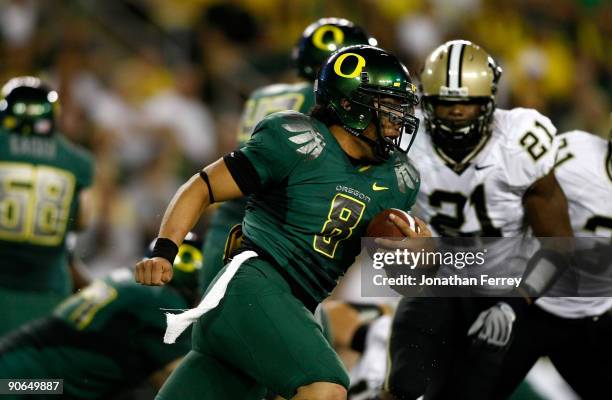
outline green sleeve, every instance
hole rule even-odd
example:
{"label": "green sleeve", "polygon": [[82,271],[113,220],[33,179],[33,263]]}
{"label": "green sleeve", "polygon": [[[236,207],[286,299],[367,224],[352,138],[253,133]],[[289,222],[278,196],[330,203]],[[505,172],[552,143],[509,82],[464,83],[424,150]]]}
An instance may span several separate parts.
{"label": "green sleeve", "polygon": [[58,134],[58,141],[63,151],[61,155],[68,164],[66,168],[72,171],[76,177],[77,185],[77,191],[88,187],[92,185],[94,177],[94,157],[89,151],[71,142],[63,136]]}
{"label": "green sleeve", "polygon": [[87,157],[84,162],[84,172],[83,176],[82,187],[88,187],[92,185],[93,184],[94,176],[94,165],[93,158],[91,157]]}
{"label": "green sleeve", "polygon": [[301,158],[296,150],[296,144],[291,142],[290,132],[285,130],[280,122],[279,124],[273,119],[266,118],[257,125],[249,141],[247,141],[244,147],[239,150],[249,159],[259,176],[262,188],[277,184],[285,179],[289,174],[300,162]]}
{"label": "green sleeve", "polygon": [[94,176],[94,161],[92,155],[84,150],[80,150],[79,155],[79,159],[80,163],[79,172],[77,178],[79,188],[85,188],[89,187],[93,184]]}

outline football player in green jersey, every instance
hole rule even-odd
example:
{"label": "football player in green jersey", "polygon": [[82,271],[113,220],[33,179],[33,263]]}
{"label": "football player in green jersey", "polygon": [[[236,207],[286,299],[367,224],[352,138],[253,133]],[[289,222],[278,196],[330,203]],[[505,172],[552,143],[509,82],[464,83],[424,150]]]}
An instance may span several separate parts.
{"label": "football player in green jersey", "polygon": [[0,301],[4,307],[3,316],[0,322],[0,335],[24,322],[47,313],[71,291],[67,252],[65,244],[66,233],[70,230],[82,228],[87,224],[90,212],[90,187],[93,177],[93,160],[88,152],[72,144],[56,131],[55,123],[58,94],[34,77],[19,77],[11,80],[3,87],[0,99],[0,257],[2,264],[0,271]]}
{"label": "football player in green jersey", "polygon": [[[321,18],[306,28],[294,49],[292,56],[295,65],[302,82],[293,84],[274,84],[260,88],[253,92],[245,104],[238,132],[238,146],[242,147],[250,137],[252,131],[256,124],[267,115],[284,110],[294,110],[307,114],[314,105],[313,83],[323,62],[335,51],[344,46],[359,44],[367,44],[376,45],[376,40],[371,37],[360,27],[345,19],[339,18]],[[224,249],[229,250],[233,242],[240,234],[238,230],[231,230],[243,221],[246,199],[242,198],[222,203],[211,220],[207,233],[203,250],[206,255],[201,281],[201,287],[203,292],[224,265]]]}
{"label": "football player in green jersey", "polygon": [[330,292],[360,251],[360,239],[372,217],[386,208],[411,209],[419,186],[419,177],[406,156],[411,140],[419,125],[413,113],[418,100],[407,69],[390,53],[372,46],[357,45],[344,48],[333,54],[322,67],[315,88],[317,105],[309,116],[293,111],[279,112],[266,117],[255,128],[251,139],[240,149],[206,167],[180,188],[165,213],[152,258],[138,263],[135,273],[136,281],[148,285],[163,285],[172,279],[171,261],[184,235],[196,222],[204,209],[212,203],[250,195],[242,227],[244,236],[241,251],[216,277],[198,307],[178,315],[169,315],[165,341],[171,343],[193,322],[192,350],[161,389],[157,399],[260,399],[266,388],[288,399],[345,399],[348,382],[347,373],[313,317],[312,311]]}
{"label": "football player in green jersey", "polygon": [[202,267],[201,239],[190,231],[181,245],[173,264],[174,278],[167,287],[147,287],[134,283],[130,269],[117,269],[104,278],[96,280],[78,293],[67,298],[49,315],[31,322],[4,336],[0,341],[0,378],[63,378],[64,397],[78,399],[107,399],[114,394],[134,388],[147,378],[158,389],[163,383],[179,358],[183,357],[189,350],[189,337],[185,335],[177,344],[160,346],[159,341],[165,327],[164,309],[185,309],[191,307],[198,298],[197,277]]}

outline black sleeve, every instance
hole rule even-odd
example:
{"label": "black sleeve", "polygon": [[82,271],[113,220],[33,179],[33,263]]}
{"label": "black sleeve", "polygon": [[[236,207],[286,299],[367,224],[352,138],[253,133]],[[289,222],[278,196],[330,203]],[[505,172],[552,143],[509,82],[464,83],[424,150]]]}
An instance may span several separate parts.
{"label": "black sleeve", "polygon": [[246,196],[260,190],[262,186],[260,178],[255,168],[248,158],[239,150],[236,150],[224,156],[223,159],[231,175],[243,194]]}

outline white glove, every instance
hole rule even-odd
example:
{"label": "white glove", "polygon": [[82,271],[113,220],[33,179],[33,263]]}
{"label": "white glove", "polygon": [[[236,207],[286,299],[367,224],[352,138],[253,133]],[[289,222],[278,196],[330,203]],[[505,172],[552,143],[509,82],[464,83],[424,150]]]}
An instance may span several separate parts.
{"label": "white glove", "polygon": [[490,346],[502,348],[506,346],[510,341],[513,325],[516,319],[516,315],[512,307],[508,304],[504,302],[500,302],[495,305],[481,312],[475,321],[470,327],[468,331],[468,336],[476,335],[475,339]]}

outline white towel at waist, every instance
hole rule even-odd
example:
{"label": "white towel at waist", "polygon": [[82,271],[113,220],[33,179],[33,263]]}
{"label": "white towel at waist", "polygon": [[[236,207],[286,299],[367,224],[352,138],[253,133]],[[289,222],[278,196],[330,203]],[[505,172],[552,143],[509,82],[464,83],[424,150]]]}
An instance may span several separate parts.
{"label": "white towel at waist", "polygon": [[226,269],[201,301],[197,307],[178,314],[166,313],[167,323],[167,328],[164,337],[164,343],[170,344],[175,342],[179,335],[202,315],[216,307],[224,296],[228,285],[230,281],[237,271],[241,264],[250,258],[258,256],[255,251],[244,251],[234,257]]}

